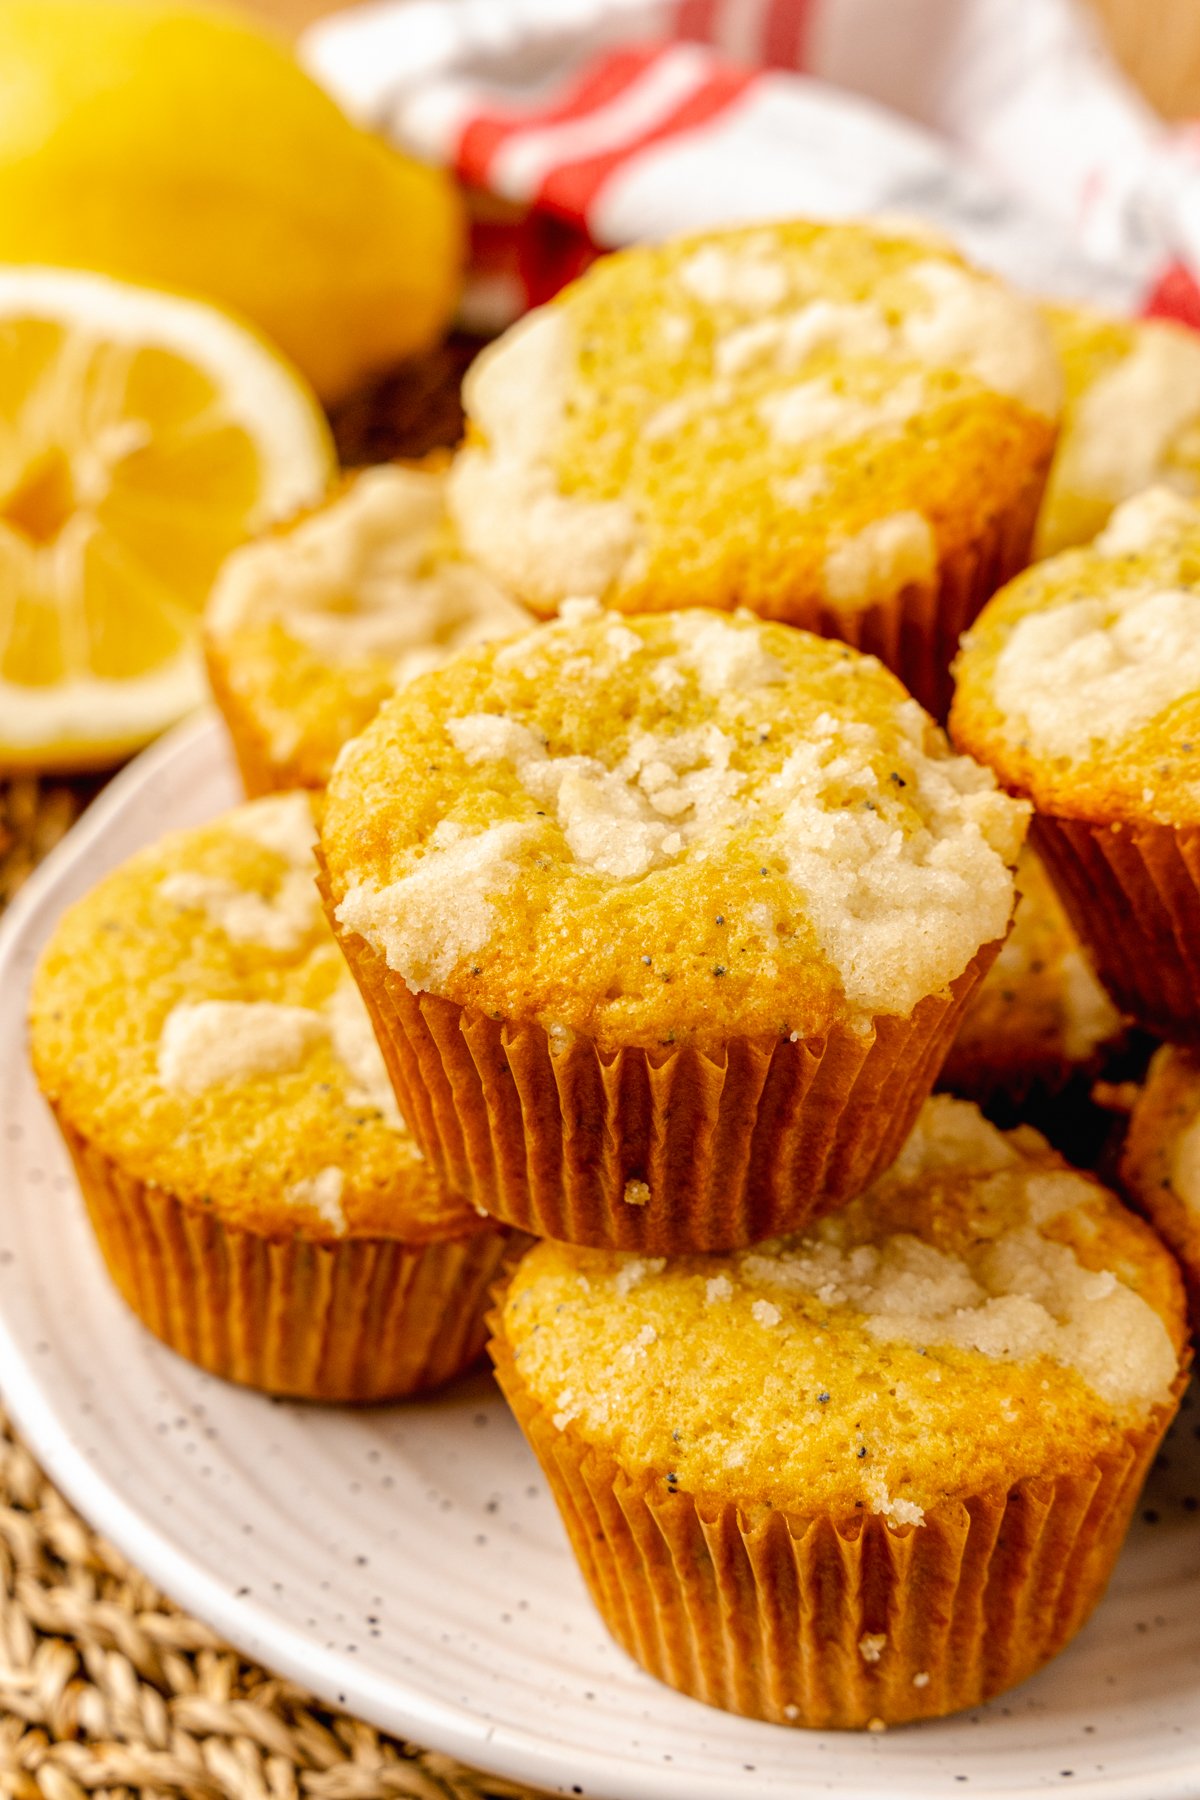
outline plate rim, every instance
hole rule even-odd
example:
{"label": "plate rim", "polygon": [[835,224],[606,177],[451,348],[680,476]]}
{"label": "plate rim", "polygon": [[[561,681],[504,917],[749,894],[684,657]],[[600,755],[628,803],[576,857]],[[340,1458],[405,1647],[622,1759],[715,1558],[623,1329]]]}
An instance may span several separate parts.
{"label": "plate rim", "polygon": [[[94,1466],[41,1383],[0,1305],[0,1391],[11,1417],[50,1480],[88,1522],[173,1602],[197,1617],[236,1651],[304,1687],[331,1707],[367,1718],[379,1729],[455,1757],[478,1771],[556,1792],[617,1800],[729,1800],[728,1771],[710,1777],[650,1764],[626,1752],[579,1751],[579,1763],[565,1771],[559,1745],[522,1728],[490,1722],[465,1705],[425,1693],[400,1674],[384,1682],[341,1654],[319,1649],[255,1600],[229,1594],[208,1568]],[[111,819],[126,812],[149,783],[222,742],[220,717],[211,707],[182,722],[119,771],[22,886],[0,923],[0,1014],[25,1009],[24,981],[3,979],[46,904],[67,874],[105,837]],[[1146,1800],[1152,1780],[1155,1800],[1200,1800],[1200,1768],[1159,1767],[1139,1773],[1104,1772],[1060,1784],[1085,1800]],[[843,1800],[892,1800],[888,1766],[881,1754],[873,1779],[836,1790]],[[1001,1790],[1013,1800],[1035,1794],[1031,1787]],[[808,1787],[808,1778],[798,1770],[797,1782]]]}

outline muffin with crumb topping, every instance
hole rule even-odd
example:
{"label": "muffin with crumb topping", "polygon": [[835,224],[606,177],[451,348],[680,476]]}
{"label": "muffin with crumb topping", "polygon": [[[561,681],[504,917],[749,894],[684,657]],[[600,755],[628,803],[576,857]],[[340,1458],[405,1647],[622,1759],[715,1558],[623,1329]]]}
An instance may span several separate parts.
{"label": "muffin with crumb topping", "polygon": [[34,1069],[72,1154],[93,1226],[113,1280],[138,1317],[172,1348],[213,1373],[284,1395],[361,1401],[398,1397],[442,1382],[474,1361],[484,1347],[486,1295],[506,1252],[505,1231],[447,1193],[426,1163],[399,1113],[365,1009],[328,929],[315,889],[314,828],[306,794],[262,798],[204,827],[173,834],[113,872],[60,920],[37,969],[30,1010]]}
{"label": "muffin with crumb topping", "polygon": [[966,1000],[1008,929],[1024,814],[977,764],[953,754],[940,730],[879,663],[843,645],[753,617],[700,610],[619,618],[583,601],[528,635],[470,653],[408,686],[344,752],[329,787],[320,838],[330,916],[373,1013],[404,1112],[443,1180],[512,1224],[577,1242],[667,1251],[727,1249],[793,1227],[858,1191],[895,1152],[931,1086]]}
{"label": "muffin with crumb topping", "polygon": [[1194,330],[1166,319],[1136,320],[1111,317],[1084,307],[1053,305],[1044,308],[1065,373],[1065,397],[1060,438],[1037,524],[1034,552],[1040,558],[1091,540],[1101,531],[1115,507],[1153,484],[1166,484],[1189,496],[1200,496],[1200,340]]}
{"label": "muffin with crumb topping", "polygon": [[324,506],[232,554],[223,566],[205,612],[204,639],[210,684],[229,728],[244,783],[250,794],[300,787],[324,787],[339,749],[368,723],[382,701],[407,680],[439,665],[461,648],[528,628],[530,615],[459,551],[444,511],[444,467],[394,465],[373,468],[352,476]]}
{"label": "muffin with crumb topping", "polygon": [[947,246],[867,224],[790,221],[715,232],[612,254],[483,352],[464,383],[468,436],[450,474],[450,505],[467,550],[536,612],[553,613],[567,596],[592,596],[623,612],[746,606],[760,615],[837,637],[880,656],[938,717],[949,704],[948,669],[960,634],[986,597],[1025,563],[1056,435],[1062,380],[1049,332],[1035,305],[968,265]]}
{"label": "muffin with crumb topping", "polygon": [[1148,1227],[1026,1129],[1002,1135],[965,1101],[932,1099],[896,1163],[869,1191],[808,1231],[728,1256],[664,1260],[542,1242],[516,1265],[496,1306],[491,1349],[501,1385],[544,1470],[596,1605],[621,1646],[657,1677],[710,1704],[782,1724],[852,1728],[936,1717],[983,1702],[1034,1672],[1067,1644],[1103,1593],[1143,1481],[1181,1397],[1188,1357],[1184,1300],[1176,1266]]}
{"label": "muffin with crumb topping", "polygon": [[992,766],[1005,788],[1034,804],[1033,840],[1102,979],[1119,1008],[1157,1035],[1187,1041],[1200,1039],[1200,568],[1200,505],[1160,487],[1123,504],[1090,548],[1065,552],[1027,571],[994,597],[966,638],[959,660],[951,730],[960,747]]}
{"label": "muffin with crumb topping", "polygon": [[1121,1161],[1121,1178],[1127,1190],[1177,1256],[1189,1287],[1194,1328],[1200,1330],[1200,1051],[1164,1045],[1155,1055],[1133,1106]]}
{"label": "muffin with crumb topping", "polygon": [[985,1106],[1003,1103],[1018,1106],[1034,1094],[1048,1098],[1058,1094],[1076,1077],[1093,1078],[1123,1037],[1124,1022],[1091,967],[1039,858],[1026,848],[1017,869],[1018,900],[1012,932],[967,1007],[939,1078],[939,1085]]}

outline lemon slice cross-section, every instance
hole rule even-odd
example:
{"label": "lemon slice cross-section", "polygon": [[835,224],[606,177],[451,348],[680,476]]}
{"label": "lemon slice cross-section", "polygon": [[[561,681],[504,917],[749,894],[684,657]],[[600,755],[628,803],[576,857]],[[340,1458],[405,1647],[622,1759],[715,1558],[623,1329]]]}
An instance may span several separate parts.
{"label": "lemon slice cross-section", "polygon": [[273,348],[229,316],[201,302],[80,272],[0,267],[0,768],[78,768],[102,765],[134,749],[199,703],[205,693],[198,640],[199,616],[214,576],[227,553],[265,525],[321,498],[335,467],[327,422],[304,381]]}

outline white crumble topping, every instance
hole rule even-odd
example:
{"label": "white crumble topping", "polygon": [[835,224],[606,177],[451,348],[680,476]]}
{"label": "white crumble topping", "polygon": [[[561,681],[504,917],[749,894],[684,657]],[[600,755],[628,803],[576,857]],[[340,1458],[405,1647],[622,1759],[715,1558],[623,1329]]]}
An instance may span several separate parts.
{"label": "white crumble topping", "polygon": [[814,463],[797,475],[778,477],[773,481],[773,490],[777,498],[784,507],[800,512],[808,510],[815,499],[830,488],[829,471],[820,463]]}
{"label": "white crumble topping", "polygon": [[[978,1241],[967,1256],[950,1255],[910,1234],[898,1233],[874,1243],[855,1244],[848,1238],[845,1219],[837,1215],[821,1222],[810,1235],[740,1253],[732,1260],[741,1274],[756,1286],[813,1296],[831,1308],[848,1307],[865,1320],[868,1332],[879,1341],[956,1347],[1003,1361],[1028,1362],[1042,1356],[1073,1370],[1110,1405],[1146,1410],[1166,1399],[1178,1365],[1166,1327],[1155,1311],[1110,1271],[1088,1272],[1068,1246],[1042,1236],[1037,1227],[1071,1207],[1085,1207],[1096,1190],[1086,1178],[1067,1171],[1038,1174],[1031,1183],[1014,1153],[1008,1190],[1017,1221],[998,1235]],[[940,1097],[926,1135],[958,1111],[978,1117],[967,1104]],[[883,1176],[882,1183],[913,1184],[914,1164]],[[954,1130],[942,1168],[958,1172],[952,1145],[964,1135]],[[914,1165],[918,1172],[937,1168],[937,1162]]]}
{"label": "white crumble topping", "polygon": [[624,661],[641,650],[643,646],[641,638],[634,631],[618,623],[613,623],[606,628],[604,636],[606,644],[617,656],[619,660]]}
{"label": "white crumble topping", "polygon": [[854,607],[893,595],[909,584],[926,584],[934,578],[937,566],[937,548],[929,522],[917,511],[904,511],[876,520],[858,532],[835,543],[826,555],[823,571],[825,591],[829,599],[839,606]]}
{"label": "white crumble topping", "polygon": [[160,880],[158,891],[164,901],[180,910],[197,912],[234,942],[255,944],[283,954],[300,948],[325,923],[315,884],[315,869],[310,865],[309,871],[289,870],[271,896],[244,887],[227,878],[179,869]]}
{"label": "white crumble topping", "polygon": [[781,684],[788,679],[782,664],[762,646],[759,630],[732,622],[723,614],[706,615],[692,612],[676,632],[677,662],[660,662],[658,670],[671,671],[677,683],[681,678],[677,664],[694,671],[704,695],[715,698],[733,692],[745,692]]}
{"label": "white crumble topping", "polygon": [[311,879],[314,873],[313,849],[317,833],[308,792],[291,792],[265,796],[237,807],[222,820],[222,824],[235,835],[248,839],[280,856],[297,870],[306,872]]}
{"label": "white crumble topping", "polygon": [[343,1235],[348,1225],[341,1202],[345,1184],[345,1172],[340,1166],[327,1165],[310,1178],[301,1179],[284,1189],[284,1198],[289,1204],[314,1209],[337,1236]]}
{"label": "white crumble topping", "polygon": [[[993,279],[924,250],[920,261],[880,278],[880,294],[868,300],[838,300],[812,293],[821,280],[807,254],[766,229],[750,238],[702,243],[687,253],[665,280],[648,323],[651,343],[669,366],[686,352],[692,357],[674,391],[655,388],[636,427],[640,443],[664,445],[699,428],[719,431],[723,410],[758,395],[758,415],[779,445],[837,444],[903,428],[944,384],[928,379],[934,372],[955,371],[1046,416],[1058,416],[1062,381],[1050,334],[1036,307]],[[550,612],[563,592],[607,593],[643,574],[652,545],[636,493],[600,500],[562,491],[555,466],[582,374],[576,337],[579,308],[566,301],[530,313],[476,360],[463,389],[472,431],[449,477],[450,506],[467,549],[540,611]],[[844,367],[836,382],[824,373],[802,379],[836,356]],[[764,397],[761,389],[772,381],[789,387]],[[585,394],[583,405],[599,406],[600,396]]]}
{"label": "white crumble topping", "polygon": [[914,1688],[923,1689],[929,1685],[931,1678],[930,1674],[926,1671],[917,1671],[912,1678],[912,1684]]}
{"label": "white crumble topping", "polygon": [[328,1041],[347,1076],[345,1102],[351,1108],[364,1107],[379,1113],[384,1124],[397,1132],[405,1129],[362,998],[349,977],[337,987],[323,1009],[266,1002],[209,1001],[180,1003],[166,1017],[160,1039],[158,1061],[159,1082],[167,1089],[196,1095],[223,1082],[239,1082],[297,1068],[311,1048]]}
{"label": "white crumble topping", "polygon": [[864,1489],[873,1514],[885,1518],[890,1525],[901,1527],[907,1525],[922,1527],[925,1521],[925,1511],[921,1506],[906,1498],[893,1496],[888,1491],[887,1486],[881,1477],[872,1475],[864,1482]]}
{"label": "white crumble topping", "polygon": [[264,1002],[208,1001],[178,1004],[165,1018],[159,1042],[158,1079],[166,1090],[195,1096],[223,1083],[237,1083],[298,1068],[307,1052],[324,1038],[327,1029],[319,1016],[308,1008]]}
{"label": "white crumble topping", "polygon": [[650,674],[651,685],[664,697],[668,697],[686,686],[686,680],[680,668],[673,662],[662,661],[656,664]]}
{"label": "white crumble topping", "polygon": [[892,334],[880,308],[866,304],[815,300],[793,311],[744,325],[718,337],[714,346],[714,366],[719,376],[736,376],[764,366],[778,373],[791,374],[817,350],[834,349],[849,356],[885,356],[892,347]]}
{"label": "white crumble topping", "polygon": [[636,1179],[630,1179],[625,1184],[622,1197],[625,1204],[636,1207],[646,1206],[651,1200],[651,1191],[648,1184],[644,1180]]}
{"label": "white crumble topping", "polygon": [[766,1328],[772,1328],[780,1323],[782,1315],[778,1307],[771,1302],[764,1299],[756,1299],[751,1305],[751,1313],[756,1322]]}
{"label": "white crumble topping", "polygon": [[482,438],[459,451],[448,478],[448,497],[466,550],[497,572],[506,585],[549,610],[564,593],[602,595],[632,565],[640,547],[640,532],[634,513],[623,501],[593,501],[560,493],[550,460],[563,425],[575,351],[567,307],[536,308],[475,360],[464,381],[464,406]]}
{"label": "white crumble topping", "polygon": [[783,858],[788,876],[803,893],[820,946],[841,977],[847,1000],[866,1013],[907,1011],[965,967],[980,945],[1005,934],[1013,904],[1012,863],[1019,847],[1020,813],[996,790],[992,776],[965,757],[933,759],[923,750],[926,718],[914,701],[900,708],[907,757],[927,826],[907,834],[896,818],[894,797],[878,779],[870,758],[881,748],[873,726],[844,724],[825,714],[772,780],[764,797],[779,813],[763,848]]}
{"label": "white crumble topping", "polygon": [[1055,489],[1114,505],[1161,479],[1168,451],[1182,430],[1200,418],[1200,346],[1191,332],[1146,321],[1139,324],[1136,345],[1129,354],[1090,385],[1079,398],[1058,450],[1053,480]]}
{"label": "white crumble topping", "polygon": [[557,1408],[551,1419],[556,1430],[564,1430],[578,1414],[578,1406],[576,1394],[573,1389],[567,1389],[558,1395]]}
{"label": "white crumble topping", "polygon": [[691,343],[694,333],[692,322],[686,315],[678,313],[666,313],[661,316],[659,323],[660,333],[665,344],[671,349],[676,351],[684,349]]}
{"label": "white crumble topping", "polygon": [[1023,736],[1040,755],[1066,759],[1087,756],[1097,744],[1109,745],[1128,740],[1178,700],[1200,688],[1200,593],[1184,588],[1157,588],[1144,581],[1100,596],[1086,597],[1027,614],[1017,621],[997,657],[992,684],[995,703],[1008,722],[1009,734]]}
{"label": "white crumble topping", "polygon": [[706,1304],[711,1305],[726,1301],[732,1298],[733,1292],[733,1286],[728,1276],[722,1274],[717,1276],[708,1278],[705,1285],[705,1294]]}
{"label": "white crumble topping", "polygon": [[[888,1171],[889,1179],[908,1185],[952,1170],[980,1175],[1012,1169],[1022,1161],[1015,1134],[1001,1132],[977,1108],[946,1095],[933,1095],[921,1110],[915,1127]],[[1038,1148],[1045,1148],[1044,1140],[1031,1135]]]}
{"label": "white crumble topping", "polygon": [[908,273],[927,293],[931,305],[906,313],[899,328],[903,346],[930,366],[967,369],[992,391],[1016,399],[1033,412],[1055,418],[1062,404],[1062,374],[1048,330],[1035,305],[1002,285],[948,261],[932,260],[914,266]]}
{"label": "white crumble topping", "polygon": [[871,399],[843,392],[830,377],[819,376],[768,395],[758,403],[758,412],[774,442],[791,447],[823,437],[833,443],[850,443],[877,431],[894,431],[919,414],[927,400],[926,380],[919,374],[905,375]]}
{"label": "white crumble topping", "polygon": [[1161,544],[1168,544],[1186,532],[1195,532],[1200,525],[1200,509],[1195,502],[1166,487],[1156,486],[1138,494],[1117,508],[1102,531],[1095,538],[1093,548],[1104,556],[1115,557],[1146,552]]}
{"label": "white crumble topping", "polygon": [[865,1632],[859,1641],[858,1648],[863,1661],[872,1665],[877,1664],[880,1660],[888,1642],[887,1633],[875,1634]]}
{"label": "white crumble topping", "polygon": [[732,306],[748,312],[766,312],[781,304],[787,295],[789,283],[785,267],[775,256],[770,240],[763,240],[761,250],[747,244],[732,250],[715,243],[702,246],[679,266],[676,279],[693,298],[710,307]]}
{"label": "white crumble topping", "polygon": [[493,901],[519,878],[518,855],[539,835],[536,824],[507,821],[470,836],[443,821],[409,875],[381,889],[362,882],[349,889],[337,909],[338,922],[348,931],[356,932],[381,950],[390,966],[415,991],[443,982],[462,958],[484,948],[492,932],[495,910]]}
{"label": "white crumble topping", "polygon": [[[553,754],[532,727],[503,713],[471,713],[446,722],[448,741],[472,770],[505,764],[537,809],[537,817],[506,821],[471,837],[450,820],[439,825],[404,876],[383,889],[354,885],[338,908],[339,923],[367,938],[414,990],[443,984],[459,961],[485,949],[496,922],[493,899],[518,881],[523,852],[564,850],[583,871],[610,881],[634,881],[687,855],[722,854],[733,830],[751,835],[745,853],[787,875],[855,1017],[910,1011],[924,995],[942,992],[984,944],[1004,936],[1014,901],[1012,873],[1028,808],[999,792],[992,774],[968,758],[950,754],[915,701],[897,700],[886,730],[821,714],[776,774],[755,783],[733,765],[736,739],[715,722],[671,731],[633,731],[612,768],[593,755]],[[758,622],[700,612],[679,616],[674,654],[653,659],[653,668],[690,669],[732,729],[754,691],[786,682],[787,673],[765,648]],[[501,656],[544,657],[548,680],[573,658],[562,648],[565,625],[549,625],[506,648]],[[752,922],[769,955],[774,949],[776,921],[766,914]]]}
{"label": "white crumble topping", "polygon": [[326,1003],[323,1014],[332,1043],[334,1054],[347,1074],[346,1103],[352,1108],[362,1107],[378,1112],[387,1127],[398,1132],[406,1130],[364,1000],[352,978],[340,982]]}
{"label": "white crumble topping", "polygon": [[[217,641],[244,628],[277,624],[292,639],[335,668],[389,662],[397,686],[441,665],[454,654],[477,643],[529,628],[530,615],[481,570],[455,554],[445,531],[444,476],[430,471],[385,465],[360,474],[344,494],[288,532],[265,537],[234,552],[221,569],[207,612],[207,627]],[[286,730],[278,730],[271,744],[277,754],[286,754]]]}
{"label": "white crumble topping", "polygon": [[627,1294],[648,1276],[661,1273],[666,1265],[666,1258],[646,1258],[630,1257],[622,1263],[614,1280],[614,1284],[618,1293],[623,1296]]}
{"label": "white crumble topping", "polygon": [[541,803],[553,807],[572,857],[585,868],[617,880],[635,878],[683,853],[688,843],[730,817],[730,806],[744,779],[730,770],[731,741],[713,724],[660,737],[649,733],[636,734],[617,769],[610,770],[595,758],[579,755],[551,757],[532,729],[500,715],[476,714],[449,721],[447,735],[473,768],[492,762],[510,762],[522,787]]}
{"label": "white crumble topping", "polygon": [[1095,974],[1083,950],[1073,946],[1063,954],[1059,966],[1063,1003],[1063,1048],[1069,1061],[1080,1063],[1088,1061],[1099,1048],[1117,1035],[1121,1027],[1121,1016]]}

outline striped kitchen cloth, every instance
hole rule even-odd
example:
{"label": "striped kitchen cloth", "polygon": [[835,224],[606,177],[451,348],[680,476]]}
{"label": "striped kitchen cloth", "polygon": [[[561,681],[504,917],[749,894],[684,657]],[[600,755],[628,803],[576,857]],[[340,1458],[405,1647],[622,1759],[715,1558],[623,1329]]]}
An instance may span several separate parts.
{"label": "striped kitchen cloth", "polygon": [[948,234],[981,263],[1040,293],[1200,321],[1200,127],[1167,128],[1112,65],[1087,14],[1072,0],[373,0],[319,23],[301,45],[306,64],[350,112],[419,157],[453,168],[472,199],[473,235],[466,324],[495,330],[578,274],[598,250],[720,224],[785,215],[889,215],[922,220]]}

